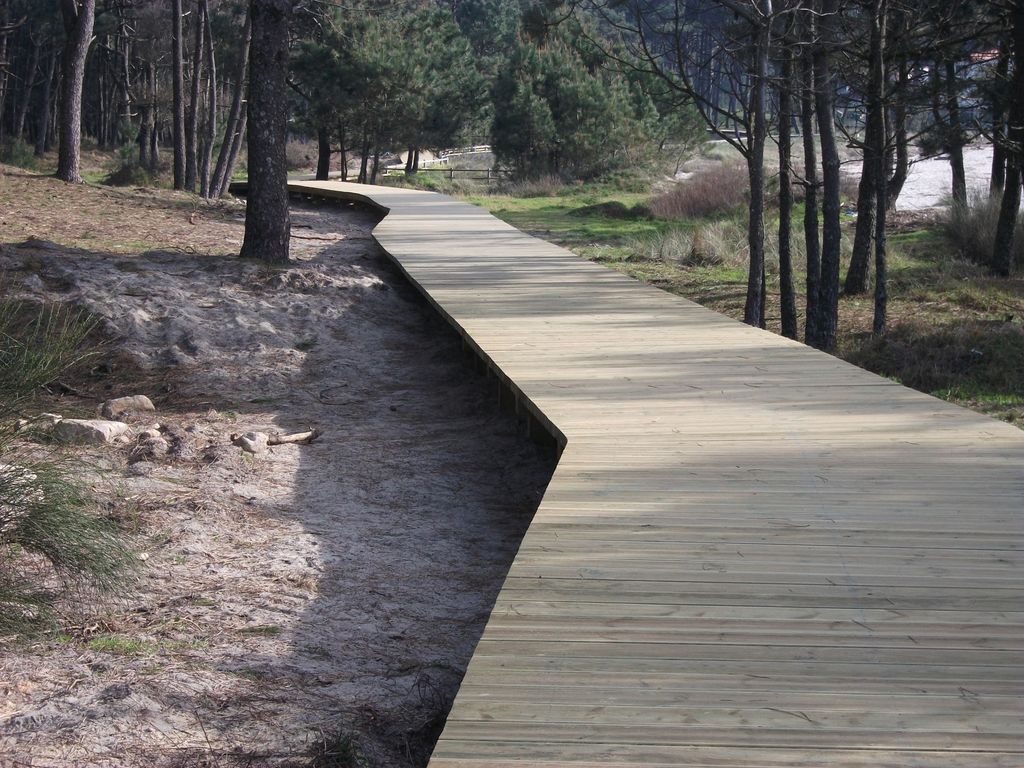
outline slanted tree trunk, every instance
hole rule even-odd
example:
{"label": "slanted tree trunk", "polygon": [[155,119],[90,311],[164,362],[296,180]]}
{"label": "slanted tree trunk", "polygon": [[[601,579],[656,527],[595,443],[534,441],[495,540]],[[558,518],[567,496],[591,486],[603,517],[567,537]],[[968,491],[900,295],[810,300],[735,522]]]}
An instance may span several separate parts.
{"label": "slanted tree trunk", "polygon": [[246,17],[243,33],[244,40],[232,97],[232,102],[216,166],[211,183],[212,196],[221,197],[225,193],[231,178],[234,160],[237,156],[236,143],[240,147],[241,137],[244,132],[245,112],[244,108],[247,74],[252,35],[252,25],[251,12]]}
{"label": "slanted tree trunk", "polygon": [[993,249],[992,269],[995,274],[1006,277],[1013,271],[1013,253],[1016,223],[1019,215],[1022,178],[1024,174],[1024,99],[1019,96],[1024,93],[1024,4],[1016,3],[1012,14],[1013,24],[1013,44],[1015,56],[1014,72],[1011,93],[1016,95],[1010,109],[1007,136],[1010,149],[1008,153],[1005,180]]}
{"label": "slanted tree trunk", "polygon": [[893,211],[909,174],[909,137],[907,125],[908,115],[908,108],[907,104],[910,79],[909,67],[905,58],[901,56],[897,71],[897,84],[892,111],[892,136],[895,165],[891,176],[887,182],[887,209]]}
{"label": "slanted tree trunk", "polygon": [[320,125],[317,130],[318,146],[318,157],[316,175],[316,180],[328,180],[330,176],[331,145],[330,140],[330,130],[324,125]]}
{"label": "slanted tree trunk", "polygon": [[798,335],[798,321],[795,294],[791,247],[793,203],[791,163],[792,159],[792,99],[793,65],[791,53],[787,52],[782,64],[782,84],[779,91],[779,111],[778,115],[779,131],[778,143],[780,170],[779,177],[779,265],[782,335],[795,340]]}
{"label": "slanted tree trunk", "polygon": [[243,141],[247,134],[247,127],[248,115],[247,111],[243,111],[237,130],[232,139],[228,154],[226,165],[226,172],[216,192],[217,198],[222,197],[228,192],[240,152]]}
{"label": "slanted tree trunk", "polygon": [[870,277],[869,269],[874,235],[874,219],[878,182],[876,175],[878,164],[873,155],[873,148],[878,144],[874,133],[877,123],[869,108],[863,148],[861,175],[858,187],[857,216],[852,254],[844,285],[844,294],[855,295],[866,293],[869,287]]}
{"label": "slanted tree trunk", "polygon": [[204,54],[205,20],[203,16],[203,5],[200,4],[198,17],[195,22],[194,49],[192,53],[192,67],[190,87],[190,99],[185,127],[185,164],[184,187],[188,192],[195,192],[198,172],[198,147],[199,117],[201,94],[203,52]]}
{"label": "slanted tree trunk", "polygon": [[69,183],[81,183],[81,131],[82,99],[86,61],[92,40],[96,0],[62,0],[61,7],[66,37],[62,62],[62,75],[59,123],[59,149],[57,178]]}
{"label": "slanted tree trunk", "polygon": [[767,135],[767,87],[769,36],[772,13],[771,0],[759,0],[758,4],[761,17],[757,34],[756,64],[751,99],[751,124],[747,158],[748,177],[750,188],[748,231],[749,263],[747,291],[744,313],[744,322],[755,327],[764,327],[764,280],[765,262],[764,239],[764,205],[765,195],[764,172],[764,152]]}
{"label": "slanted tree trunk", "polygon": [[177,190],[184,189],[185,181],[185,116],[184,93],[184,60],[182,17],[182,0],[171,0],[170,5],[172,32],[171,56],[172,60],[173,142],[173,187]]}
{"label": "slanted tree trunk", "polygon": [[250,61],[248,119],[248,195],[242,256],[280,264],[289,262],[290,229],[286,150],[288,111],[287,83],[289,22],[293,8],[293,0],[250,0],[253,40]]}
{"label": "slanted tree trunk", "polygon": [[841,241],[840,200],[840,159],[837,146],[834,118],[834,84],[831,70],[829,48],[836,39],[836,17],[839,0],[823,0],[819,25],[821,40],[814,50],[814,72],[816,109],[822,156],[823,182],[822,210],[823,224],[821,267],[818,308],[820,315],[820,347],[827,351],[834,350],[837,340]]}
{"label": "slanted tree trunk", "polygon": [[205,126],[200,172],[200,188],[202,197],[208,200],[211,196],[211,171],[212,157],[217,130],[218,95],[216,57],[209,9],[208,0],[200,0],[200,11],[204,20],[205,34],[207,81],[207,120]]}
{"label": "slanted tree trunk", "polygon": [[38,117],[37,130],[35,145],[35,156],[42,156],[48,149],[48,139],[50,134],[51,118],[53,111],[53,91],[54,83],[57,73],[58,52],[55,46],[48,59],[46,77],[44,82]]}
{"label": "slanted tree trunk", "polygon": [[33,39],[32,46],[32,51],[25,77],[22,96],[14,126],[14,137],[18,142],[23,139],[26,118],[30,104],[39,63],[41,45]]}

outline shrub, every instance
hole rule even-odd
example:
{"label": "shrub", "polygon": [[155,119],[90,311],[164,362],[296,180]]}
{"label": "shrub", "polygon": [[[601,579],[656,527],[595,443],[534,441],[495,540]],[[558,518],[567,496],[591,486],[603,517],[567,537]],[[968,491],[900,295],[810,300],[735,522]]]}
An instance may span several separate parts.
{"label": "shrub", "polygon": [[8,300],[0,305],[0,631],[23,630],[49,620],[54,602],[64,590],[89,587],[105,592],[122,584],[134,559],[109,523],[91,514],[88,494],[72,477],[64,463],[36,456],[27,447],[14,419],[38,387],[52,381],[88,355],[81,351],[94,326],[79,314],[57,307],[41,307]]}
{"label": "shrub", "polygon": [[[965,260],[988,266],[991,262],[1001,202],[998,196],[978,195],[969,200],[967,204],[954,204],[949,207],[944,226],[947,235]],[[1024,219],[1018,218],[1014,239],[1013,256],[1013,264],[1024,264]]]}
{"label": "shrub", "polygon": [[554,175],[538,176],[538,178],[504,182],[494,186],[494,192],[520,198],[530,198],[555,196],[564,190],[565,182],[559,177]]}
{"label": "shrub", "polygon": [[22,140],[11,140],[0,146],[0,161],[10,165],[29,170],[35,170],[38,164],[32,147]]}
{"label": "shrub", "polygon": [[736,267],[745,263],[748,251],[745,230],[740,223],[734,220],[725,220],[705,223],[692,228],[673,227],[655,234],[636,239],[630,249],[634,258],[660,261],[688,267],[728,265]]}
{"label": "shrub", "polygon": [[154,178],[150,173],[135,162],[127,162],[122,164],[119,168],[108,175],[101,183],[111,186],[116,186],[149,187],[154,186]]}
{"label": "shrub", "polygon": [[746,169],[741,165],[721,163],[699,170],[688,179],[679,183],[671,190],[652,199],[650,206],[654,217],[670,220],[684,220],[709,217],[731,213],[747,201],[749,186]]}

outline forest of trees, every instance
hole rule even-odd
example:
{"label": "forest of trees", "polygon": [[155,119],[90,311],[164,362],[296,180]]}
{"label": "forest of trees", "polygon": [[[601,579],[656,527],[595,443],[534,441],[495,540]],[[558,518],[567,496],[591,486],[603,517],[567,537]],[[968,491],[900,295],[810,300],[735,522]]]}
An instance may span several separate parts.
{"label": "forest of trees", "polygon": [[[83,132],[105,149],[120,149],[126,168],[152,172],[169,164],[175,188],[215,198],[225,193],[243,148],[249,159],[249,218],[244,254],[272,260],[286,260],[288,243],[285,145],[290,134],[317,140],[317,177],[326,178],[334,157],[344,177],[356,158],[355,180],[374,183],[384,154],[405,152],[407,174],[417,173],[420,152],[488,141],[501,165],[521,177],[592,178],[649,162],[667,147],[690,146],[708,130],[733,145],[745,159],[749,181],[749,269],[745,321],[765,326],[765,229],[775,216],[768,216],[769,167],[776,167],[782,330],[797,338],[793,213],[802,198],[802,249],[806,256],[806,342],[826,350],[835,347],[839,292],[863,293],[874,283],[876,334],[886,331],[887,279],[886,223],[916,153],[948,156],[954,204],[968,203],[962,150],[978,137],[994,143],[990,193],[1001,201],[990,265],[996,275],[1009,275],[1021,197],[1024,132],[1024,5],[1016,0],[579,0],[454,0],[339,3],[313,0],[7,0],[0,4],[0,142],[23,153],[59,149],[58,177],[69,182],[81,181],[79,154]],[[852,261],[841,275],[840,147],[845,143],[863,154]]]}

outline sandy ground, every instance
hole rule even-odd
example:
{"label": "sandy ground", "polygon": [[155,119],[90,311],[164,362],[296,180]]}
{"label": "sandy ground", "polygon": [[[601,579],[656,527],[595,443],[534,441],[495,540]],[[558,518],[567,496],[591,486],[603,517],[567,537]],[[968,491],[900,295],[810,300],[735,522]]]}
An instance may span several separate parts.
{"label": "sandy ground", "polygon": [[[423,765],[509,564],[554,466],[553,455],[524,440],[513,419],[497,410],[494,382],[474,372],[454,335],[390,265],[370,237],[374,214],[328,207],[296,210],[292,268],[271,269],[231,257],[155,251],[138,256],[63,247],[37,240],[0,247],[0,270],[34,297],[80,303],[103,317],[119,348],[142,368],[133,385],[156,399],[158,414],[133,421],[137,430],[159,421],[173,448],[167,457],[146,456],[133,444],[82,450],[93,469],[89,478],[107,511],[133,531],[137,549],[148,558],[133,592],[67,625],[62,636],[25,646],[0,646],[0,766],[232,766],[309,765],[309,752],[336,733],[354,733],[369,766]],[[309,427],[323,429],[324,437],[308,446],[286,445],[256,459],[230,444],[231,432],[285,432]],[[115,372],[65,411],[87,411],[110,394],[130,394]],[[4,238],[39,233],[6,214]],[[240,223],[218,222],[218,238],[241,239]]]}
{"label": "sandy ground", "polygon": [[[897,209],[905,211],[918,211],[948,204],[952,191],[952,180],[948,157],[939,157],[913,161],[909,171],[906,183],[897,202]],[[964,161],[968,191],[968,195],[987,193],[991,174],[992,154],[992,146],[967,147],[964,152]]]}

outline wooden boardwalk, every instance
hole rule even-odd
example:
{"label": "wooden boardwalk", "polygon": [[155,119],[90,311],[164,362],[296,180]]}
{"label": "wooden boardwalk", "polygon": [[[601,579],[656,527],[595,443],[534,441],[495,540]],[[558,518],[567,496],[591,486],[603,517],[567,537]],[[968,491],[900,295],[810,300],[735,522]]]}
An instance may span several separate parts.
{"label": "wooden boardwalk", "polygon": [[507,577],[432,759],[431,768],[742,766],[746,768],[1024,766],[1024,431],[904,388],[807,347],[752,328],[629,279],[520,232],[472,206],[426,192],[311,182],[293,184],[296,193],[368,198],[391,211],[374,232],[382,246],[564,447],[557,470]]}

